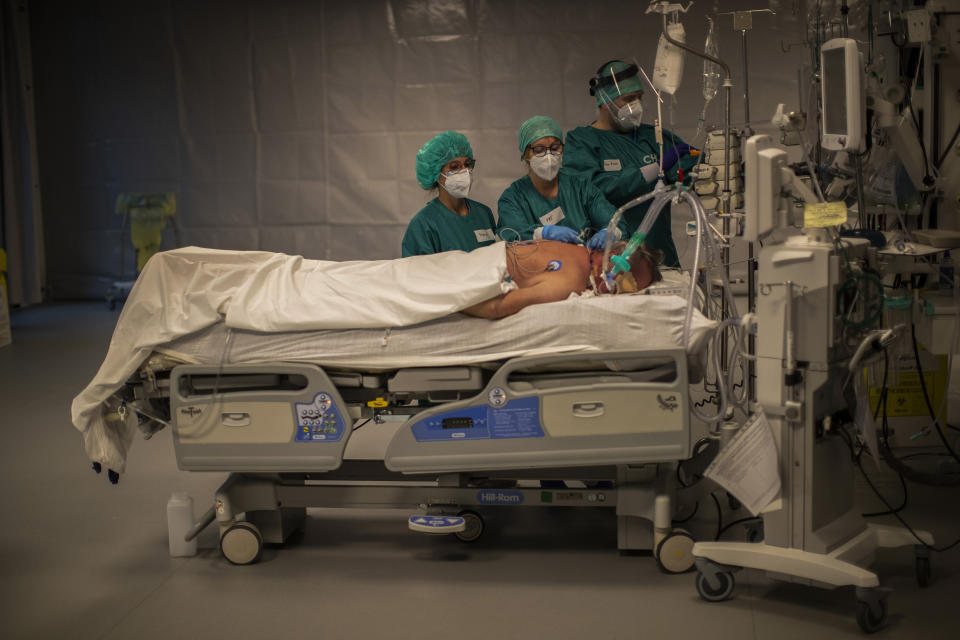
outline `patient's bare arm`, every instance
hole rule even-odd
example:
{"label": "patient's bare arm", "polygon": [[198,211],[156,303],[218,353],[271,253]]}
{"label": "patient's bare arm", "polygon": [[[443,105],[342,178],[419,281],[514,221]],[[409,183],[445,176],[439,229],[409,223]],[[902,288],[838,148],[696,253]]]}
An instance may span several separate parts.
{"label": "patient's bare arm", "polygon": [[499,319],[516,313],[527,306],[535,304],[560,301],[566,299],[572,292],[579,292],[583,290],[582,283],[577,284],[568,277],[561,277],[557,276],[542,279],[529,287],[517,289],[467,308],[462,311],[470,315],[490,319]]}
{"label": "patient's bare arm", "polygon": [[520,244],[508,249],[507,259],[509,276],[520,288],[465,309],[464,313],[490,319],[496,319],[511,315],[530,305],[564,300],[572,293],[579,293],[585,289],[590,266],[589,253],[585,247],[558,242],[543,241],[533,244]]}

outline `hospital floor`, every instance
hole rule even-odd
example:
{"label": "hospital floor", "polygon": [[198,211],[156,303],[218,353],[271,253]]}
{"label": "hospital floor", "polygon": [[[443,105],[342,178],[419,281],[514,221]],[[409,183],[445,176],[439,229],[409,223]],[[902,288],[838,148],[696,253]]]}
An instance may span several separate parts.
{"label": "hospital floor", "polygon": [[[14,344],[0,349],[0,487],[5,524],[0,529],[0,638],[100,639],[233,637],[400,639],[421,637],[523,639],[609,638],[810,639],[862,637],[854,617],[855,594],[851,588],[828,591],[774,581],[754,570],[739,572],[734,599],[711,605],[697,597],[693,574],[664,575],[649,554],[622,555],[616,551],[616,519],[608,510],[503,508],[487,515],[488,532],[473,545],[408,531],[403,511],[309,510],[305,531],[282,548],[267,548],[259,565],[233,567],[219,553],[213,526],[201,534],[199,554],[189,558],[169,558],[165,506],[172,491],[191,493],[199,515],[225,476],[178,471],[169,432],[134,442],[127,470],[116,487],[92,471],[68,415],[71,400],[92,377],[103,358],[117,313],[96,302],[33,307],[12,312]],[[888,625],[876,638],[959,638],[960,630],[960,547],[933,555],[933,581],[925,590],[916,585],[912,548],[881,550],[876,565],[883,586],[890,587]],[[904,514],[912,525],[932,531],[940,545],[960,536],[960,491],[910,486],[910,503]],[[712,537],[717,517],[707,499],[689,525],[698,534]],[[898,500],[899,482],[890,473],[875,475],[879,487]],[[863,484],[858,492],[865,512],[882,508]]]}

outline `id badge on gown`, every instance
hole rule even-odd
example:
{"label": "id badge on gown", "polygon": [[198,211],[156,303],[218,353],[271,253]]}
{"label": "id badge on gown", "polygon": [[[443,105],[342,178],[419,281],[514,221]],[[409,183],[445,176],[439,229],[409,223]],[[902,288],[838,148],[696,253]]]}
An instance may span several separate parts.
{"label": "id badge on gown", "polygon": [[607,159],[603,160],[603,169],[605,172],[620,171],[622,170],[622,165],[620,159],[615,158],[613,159]]}
{"label": "id badge on gown", "polygon": [[545,226],[550,225],[555,225],[566,218],[560,207],[558,206],[539,218],[541,224]]}
{"label": "id badge on gown", "polygon": [[478,243],[489,242],[494,242],[496,239],[494,234],[491,229],[478,229],[474,230],[475,238]]}

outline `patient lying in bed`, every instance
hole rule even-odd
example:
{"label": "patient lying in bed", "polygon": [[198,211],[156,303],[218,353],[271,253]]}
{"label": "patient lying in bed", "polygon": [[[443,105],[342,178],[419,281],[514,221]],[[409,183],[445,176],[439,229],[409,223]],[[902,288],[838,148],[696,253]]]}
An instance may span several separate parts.
{"label": "patient lying in bed", "polygon": [[[572,294],[590,289],[598,293],[608,293],[607,284],[601,276],[603,252],[591,251],[584,246],[551,241],[506,244],[508,270],[512,281],[517,284],[517,289],[464,309],[464,313],[484,318],[495,319],[511,315],[529,305],[564,300]],[[641,290],[662,278],[658,269],[659,257],[643,247],[630,256],[631,271],[617,276],[614,287],[616,292],[632,292]],[[622,253],[626,243],[619,242],[612,247],[611,255]]]}
{"label": "patient lying in bed", "polygon": [[[452,252],[394,260],[339,262],[322,261],[266,252],[228,251],[191,247],[155,254],[146,265],[124,306],[100,371],[72,403],[72,422],[83,435],[84,448],[91,460],[122,473],[128,449],[137,430],[137,419],[115,420],[107,401],[159,346],[219,324],[230,329],[262,333],[375,329],[376,345],[367,355],[393,357],[395,342],[384,341],[384,328],[409,327],[443,318],[462,310],[483,318],[502,318],[532,304],[559,301],[590,288],[603,292],[600,276],[602,255],[580,246],[545,241],[507,246],[501,242],[466,253]],[[655,258],[638,251],[631,269],[617,284],[620,291],[640,289],[659,279]],[[652,305],[661,309],[652,322],[659,327],[669,306],[667,317],[683,318],[681,299],[671,304]],[[681,321],[663,335],[673,343],[678,341],[683,329]],[[592,340],[577,339],[570,347],[581,348]],[[549,336],[551,327],[542,327],[537,335]],[[544,346],[538,342],[529,348],[536,350]]]}

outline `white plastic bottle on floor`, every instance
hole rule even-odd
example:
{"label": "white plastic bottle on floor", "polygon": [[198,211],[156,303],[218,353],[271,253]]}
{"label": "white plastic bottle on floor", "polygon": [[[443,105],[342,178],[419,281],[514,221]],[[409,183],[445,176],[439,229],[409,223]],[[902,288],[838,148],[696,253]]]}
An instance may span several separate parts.
{"label": "white plastic bottle on floor", "polygon": [[167,503],[167,514],[169,545],[169,552],[172,557],[184,557],[197,555],[197,537],[188,542],[183,539],[195,525],[192,498],[185,492],[174,492]]}

